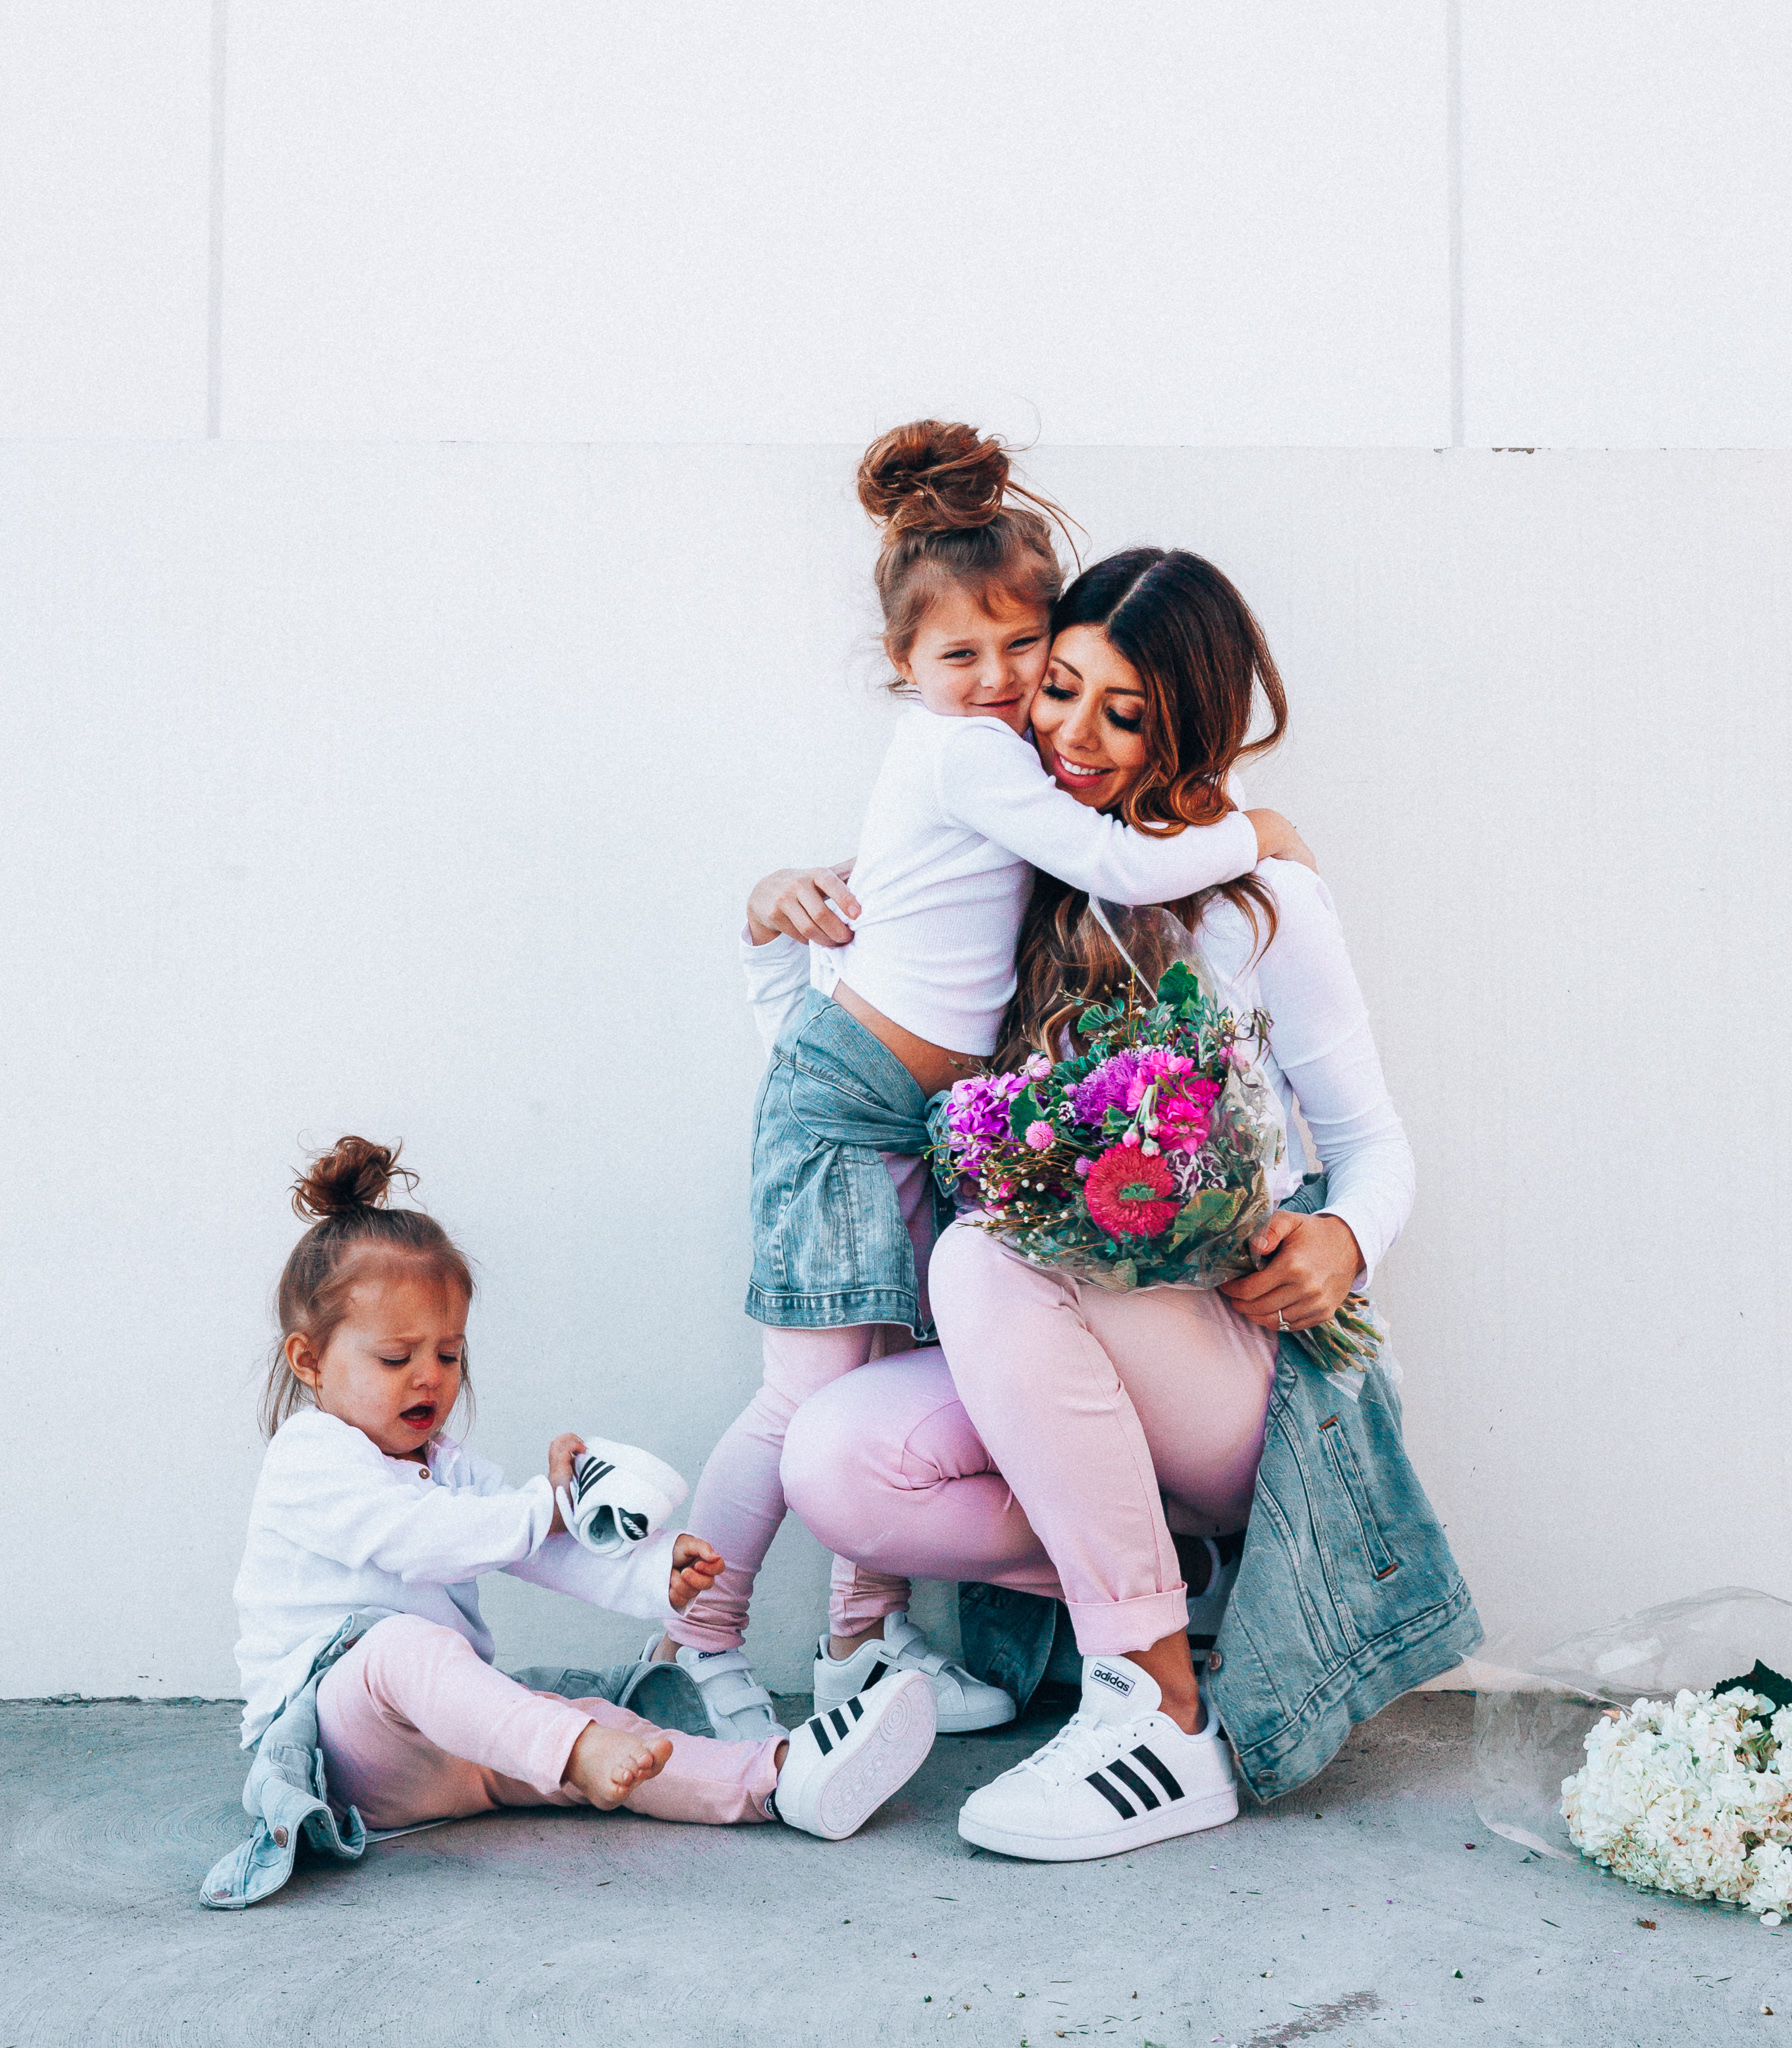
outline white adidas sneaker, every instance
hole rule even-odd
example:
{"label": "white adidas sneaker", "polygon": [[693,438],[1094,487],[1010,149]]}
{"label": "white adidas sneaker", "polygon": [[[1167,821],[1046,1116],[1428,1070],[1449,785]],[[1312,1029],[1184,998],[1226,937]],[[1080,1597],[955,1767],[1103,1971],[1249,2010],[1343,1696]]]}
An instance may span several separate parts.
{"label": "white adidas sneaker", "polygon": [[1161,1691],[1147,1672],[1123,1657],[1092,1657],[1085,1660],[1081,1707],[1063,1729],[1033,1755],[973,1793],[959,1812],[959,1834],[977,1846],[1029,1860],[1066,1861],[1104,1857],[1224,1823],[1236,1817],[1238,1804],[1229,1751],[1210,1713],[1204,1732],[1191,1738],[1160,1710]]}
{"label": "white adidas sneaker", "polygon": [[845,1839],[914,1774],[931,1750],[937,1726],[933,1688],[924,1673],[891,1671],[871,1695],[854,1695],[806,1722],[792,1735],[774,1795],[774,1812],[787,1824],[827,1840]]}
{"label": "white adidas sneaker", "polygon": [[[744,1650],[701,1651],[690,1645],[679,1645],[673,1661],[695,1681],[716,1738],[727,1741],[760,1741],[770,1736],[789,1733],[777,1719],[770,1693],[756,1681]],[[662,1638],[654,1638],[644,1647],[643,1660],[651,1659]]]}
{"label": "white adidas sneaker", "polygon": [[825,1636],[820,1641],[814,1667],[814,1701],[817,1712],[839,1705],[855,1693],[865,1693],[891,1671],[915,1671],[926,1675],[934,1690],[940,1734],[961,1734],[1005,1725],[1016,1717],[1016,1701],[1004,1690],[975,1678],[964,1666],[951,1662],[930,1647],[926,1635],[909,1620],[906,1610],[898,1609],[885,1618],[883,1638],[867,1641],[849,1659],[835,1660],[829,1653]]}

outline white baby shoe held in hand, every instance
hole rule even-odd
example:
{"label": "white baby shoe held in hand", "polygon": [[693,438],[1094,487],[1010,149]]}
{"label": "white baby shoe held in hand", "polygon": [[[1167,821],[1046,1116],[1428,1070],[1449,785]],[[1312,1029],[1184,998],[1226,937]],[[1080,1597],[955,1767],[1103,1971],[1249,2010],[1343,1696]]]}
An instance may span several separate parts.
{"label": "white baby shoe held in hand", "polygon": [[909,1620],[906,1610],[899,1609],[885,1617],[883,1638],[866,1641],[851,1657],[840,1661],[830,1656],[826,1637],[821,1640],[814,1666],[814,1703],[818,1713],[843,1703],[850,1695],[869,1691],[890,1671],[917,1671],[928,1677],[935,1693],[939,1734],[960,1734],[992,1728],[1012,1721],[1017,1713],[1015,1699],[1004,1690],[975,1678],[966,1668],[932,1649],[924,1633]]}
{"label": "white baby shoe held in hand", "polygon": [[1216,1826],[1236,1817],[1238,1803],[1229,1750],[1210,1712],[1202,1733],[1190,1737],[1161,1710],[1161,1691],[1147,1672],[1124,1657],[1086,1658],[1081,1706],[1070,1722],[1040,1750],[971,1795],[959,1813],[959,1834],[974,1845],[1028,1860],[1065,1861],[1102,1857]]}
{"label": "white baby shoe held in hand", "polygon": [[934,1689],[926,1676],[918,1672],[889,1673],[875,1690],[817,1714],[793,1733],[772,1801],[773,1812],[787,1824],[827,1840],[845,1839],[916,1773],[932,1748],[937,1725]]}
{"label": "white baby shoe held in hand", "polygon": [[663,1527],[688,1494],[687,1484],[676,1470],[640,1448],[598,1438],[587,1438],[585,1450],[574,1457],[571,1483],[558,1488],[555,1496],[565,1526],[583,1546],[600,1556],[613,1557],[628,1551]]}

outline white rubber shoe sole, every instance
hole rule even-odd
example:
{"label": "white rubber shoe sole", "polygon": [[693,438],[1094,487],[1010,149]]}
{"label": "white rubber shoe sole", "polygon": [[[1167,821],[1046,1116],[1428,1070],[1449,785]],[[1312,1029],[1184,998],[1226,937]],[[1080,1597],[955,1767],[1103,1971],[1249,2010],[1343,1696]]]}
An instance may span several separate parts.
{"label": "white rubber shoe sole", "polygon": [[1224,1824],[1237,1817],[1238,1801],[1235,1785],[1206,1794],[1193,1796],[1098,1834],[1065,1837],[1020,1833],[959,1815],[959,1836],[975,1846],[1021,1859],[1052,1862],[1098,1859]]}
{"label": "white rubber shoe sole", "polygon": [[777,1813],[786,1823],[824,1839],[839,1840],[851,1835],[916,1772],[933,1747],[937,1715],[933,1686],[923,1673],[889,1673],[875,1688],[811,1718],[790,1737],[790,1749],[775,1792]]}

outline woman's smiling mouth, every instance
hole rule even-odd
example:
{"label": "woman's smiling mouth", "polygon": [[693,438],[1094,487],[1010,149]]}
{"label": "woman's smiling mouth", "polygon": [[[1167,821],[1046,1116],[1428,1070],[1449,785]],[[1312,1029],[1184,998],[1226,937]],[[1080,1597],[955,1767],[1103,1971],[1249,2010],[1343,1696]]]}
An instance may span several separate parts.
{"label": "woman's smiling mouth", "polygon": [[1054,766],[1058,772],[1076,781],[1085,783],[1103,777],[1113,771],[1104,767],[1088,767],[1073,763],[1060,754],[1054,757]]}

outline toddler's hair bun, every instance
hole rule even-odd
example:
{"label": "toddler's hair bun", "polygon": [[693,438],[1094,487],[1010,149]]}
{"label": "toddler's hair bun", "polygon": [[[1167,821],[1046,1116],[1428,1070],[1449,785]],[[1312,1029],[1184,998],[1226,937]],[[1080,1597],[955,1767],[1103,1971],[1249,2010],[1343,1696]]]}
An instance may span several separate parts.
{"label": "toddler's hair bun", "polygon": [[872,519],[885,529],[885,545],[910,532],[971,529],[989,526],[1003,510],[1010,468],[1007,452],[998,438],[981,436],[971,426],[928,419],[895,428],[871,444],[860,463],[857,479],[859,500]]}
{"label": "toddler's hair bun", "polygon": [[402,1179],[414,1188],[417,1176],[397,1164],[403,1141],[388,1148],[355,1135],[344,1136],[294,1184],[291,1205],[300,1217],[321,1221],[379,1207],[385,1202],[393,1179]]}

